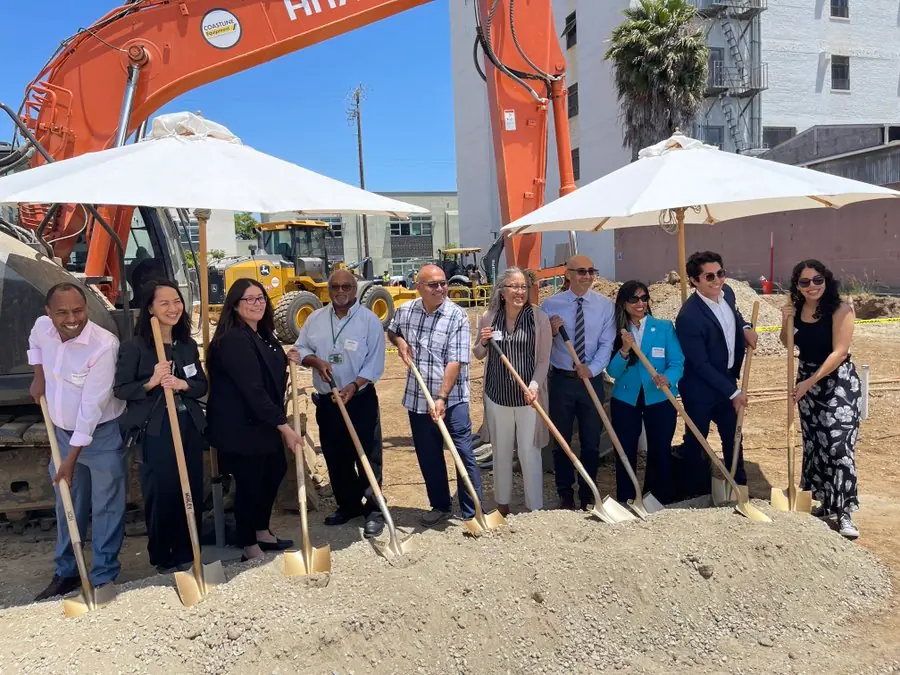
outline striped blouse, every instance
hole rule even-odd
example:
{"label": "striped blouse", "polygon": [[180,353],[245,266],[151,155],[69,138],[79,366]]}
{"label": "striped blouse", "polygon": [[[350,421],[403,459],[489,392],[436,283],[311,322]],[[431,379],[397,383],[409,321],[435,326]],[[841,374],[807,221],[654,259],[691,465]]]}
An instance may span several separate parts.
{"label": "striped blouse", "polygon": [[[527,383],[533,380],[535,368],[535,351],[536,329],[534,313],[531,305],[526,305],[518,316],[512,334],[507,329],[505,312],[499,311],[494,318],[492,327],[495,332],[500,332],[503,337],[498,343],[503,353],[510,361],[521,378]],[[526,405],[521,389],[499,358],[492,347],[488,354],[484,380],[484,393],[494,404],[510,407],[521,407]]]}

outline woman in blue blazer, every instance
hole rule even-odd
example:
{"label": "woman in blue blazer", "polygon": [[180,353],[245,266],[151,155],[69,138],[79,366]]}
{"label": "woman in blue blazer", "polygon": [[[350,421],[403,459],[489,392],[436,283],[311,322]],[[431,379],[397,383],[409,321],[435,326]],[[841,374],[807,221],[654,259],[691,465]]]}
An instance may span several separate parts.
{"label": "woman in blue blazer", "polygon": [[[640,281],[630,281],[623,284],[616,297],[615,309],[618,332],[613,348],[614,354],[607,369],[608,373],[615,381],[610,404],[612,423],[632,466],[636,468],[638,442],[643,426],[646,430],[647,448],[647,462],[643,487],[645,493],[650,492],[663,503],[668,503],[674,494],[671,485],[671,444],[677,421],[677,411],[668,401],[659,386],[668,386],[677,397],[677,385],[683,373],[684,359],[672,322],[654,318],[651,314],[649,289]],[[634,487],[618,456],[616,462],[617,501],[624,502],[635,497]],[[631,348],[636,342],[659,374],[653,379]]]}

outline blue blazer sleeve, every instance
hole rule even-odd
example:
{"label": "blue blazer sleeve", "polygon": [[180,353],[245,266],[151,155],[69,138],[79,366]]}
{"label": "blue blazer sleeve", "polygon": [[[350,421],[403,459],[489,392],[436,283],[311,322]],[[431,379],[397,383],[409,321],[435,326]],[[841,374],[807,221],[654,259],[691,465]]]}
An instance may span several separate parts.
{"label": "blue blazer sleeve", "polygon": [[623,359],[619,351],[617,349],[607,367],[607,372],[611,378],[618,379],[624,372],[627,366],[627,361]]}
{"label": "blue blazer sleeve", "polygon": [[673,323],[669,321],[665,321],[666,353],[666,368],[664,374],[671,385],[676,386],[682,377],[684,369],[684,356]]}

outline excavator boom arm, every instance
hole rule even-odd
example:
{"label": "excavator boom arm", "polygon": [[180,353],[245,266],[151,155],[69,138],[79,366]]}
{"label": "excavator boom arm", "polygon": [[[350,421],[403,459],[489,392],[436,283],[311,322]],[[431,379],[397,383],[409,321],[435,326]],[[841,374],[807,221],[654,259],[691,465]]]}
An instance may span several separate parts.
{"label": "excavator boom arm", "polygon": [[[128,136],[165,103],[192,89],[426,3],[432,0],[140,0],[117,8],[67,42],[27,90],[23,108],[24,120],[56,160],[114,146]],[[487,83],[503,223],[507,223],[543,204],[549,110],[565,110],[564,61],[556,36],[550,0],[492,0],[474,0],[473,19],[477,21]],[[107,234],[97,226],[90,233],[86,274],[93,276],[120,274]],[[532,269],[540,267],[540,234],[516,237],[507,248],[507,260]],[[124,242],[128,234],[132,209],[110,207],[105,213]],[[73,234],[81,227],[71,210],[54,234],[54,239]],[[125,130],[118,129],[127,87],[134,92]],[[568,123],[565,114],[555,116],[557,131],[568,148]],[[570,186],[571,159],[561,155],[562,186]],[[76,237],[59,240],[57,255],[67,257]],[[44,161],[36,154],[35,164]]]}

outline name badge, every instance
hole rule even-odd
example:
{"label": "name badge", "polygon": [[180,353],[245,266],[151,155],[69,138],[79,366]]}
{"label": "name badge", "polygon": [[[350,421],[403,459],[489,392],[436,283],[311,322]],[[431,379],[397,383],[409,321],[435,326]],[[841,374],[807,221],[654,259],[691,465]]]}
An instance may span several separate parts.
{"label": "name badge", "polygon": [[332,364],[343,364],[343,355],[339,353],[333,353],[329,354],[328,361]]}
{"label": "name badge", "polygon": [[498,330],[492,332],[492,340],[496,342],[501,342],[503,339],[503,332]]}
{"label": "name badge", "polygon": [[665,358],[665,348],[659,347],[652,347],[652,357],[657,358]]}
{"label": "name badge", "polygon": [[83,387],[88,373],[73,373],[69,375],[68,381],[75,386],[79,387]]}
{"label": "name badge", "polygon": [[358,341],[349,339],[344,341],[344,347],[347,351],[352,352],[356,352],[358,349]]}
{"label": "name badge", "polygon": [[197,368],[195,364],[189,364],[184,367],[184,373],[187,378],[191,378],[197,376]]}

